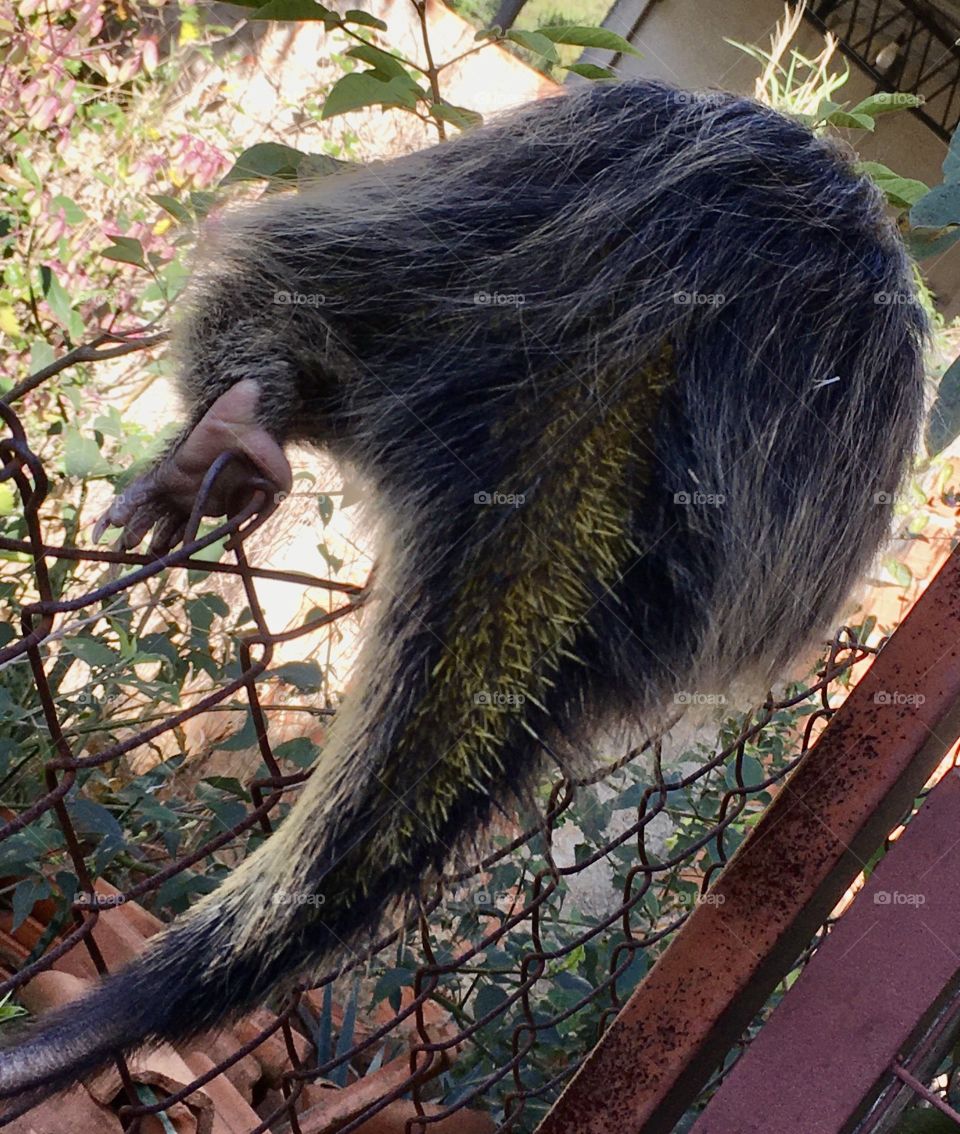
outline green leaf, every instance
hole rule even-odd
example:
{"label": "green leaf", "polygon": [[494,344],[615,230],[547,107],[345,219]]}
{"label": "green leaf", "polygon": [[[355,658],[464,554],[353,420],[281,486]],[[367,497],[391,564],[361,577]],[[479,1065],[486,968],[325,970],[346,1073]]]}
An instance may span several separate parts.
{"label": "green leaf", "polygon": [[213,592],[206,592],[199,595],[188,603],[191,625],[208,630],[212,624],[213,616],[226,617],[230,614],[230,607],[222,596]]}
{"label": "green leaf", "polygon": [[883,565],[896,583],[902,587],[908,587],[913,580],[913,576],[910,569],[906,564],[892,558],[888,558],[883,561]]}
{"label": "green leaf", "polygon": [[552,40],[541,31],[530,31],[519,29],[509,29],[506,34],[506,39],[520,45],[552,62],[559,62],[559,56]]}
{"label": "green leaf", "polygon": [[217,203],[217,194],[209,190],[191,190],[189,194],[191,205],[198,217],[202,218],[206,217],[210,210]]}
{"label": "green leaf", "polygon": [[892,203],[902,208],[908,208],[930,191],[923,181],[902,177],[881,163],[870,161],[860,162],[858,167],[861,172],[871,177]]}
{"label": "green leaf", "polygon": [[858,641],[864,644],[868,643],[879,619],[874,615],[869,615],[864,619],[863,623],[859,626],[857,634]]}
{"label": "green leaf", "polygon": [[222,792],[229,793],[244,801],[245,803],[249,801],[250,796],[248,791],[241,782],[234,777],[215,775],[204,778],[203,782],[210,785]]}
{"label": "green leaf", "polygon": [[273,750],[275,755],[278,759],[287,760],[302,769],[310,768],[315,762],[319,754],[318,746],[305,737],[297,737],[275,746]]}
{"label": "green leaf", "polygon": [[[360,988],[359,977],[355,977],[351,992],[343,1011],[343,1016],[340,1031],[335,1050],[335,1057],[345,1056],[353,1045]],[[330,1073],[331,1080],[341,1087],[346,1087],[350,1068],[349,1060],[345,1060]]]}
{"label": "green leaf", "polygon": [[22,174],[36,190],[42,191],[43,185],[40,177],[26,156],[22,152],[17,155],[18,166]]}
{"label": "green leaf", "polygon": [[622,810],[635,809],[641,805],[647,786],[645,783],[634,783],[629,786],[615,798],[616,810]]}
{"label": "green leaf", "polygon": [[933,228],[941,228],[960,223],[960,182],[953,182],[934,187],[914,204],[910,213],[911,224],[922,227]]}
{"label": "green leaf", "polygon": [[162,884],[157,892],[154,901],[157,909],[171,908],[175,913],[184,909],[199,895],[212,892],[218,886],[215,880],[189,870],[186,870],[168,879]]}
{"label": "green leaf", "polygon": [[617,979],[617,988],[621,995],[625,996],[636,986],[647,972],[650,962],[647,952],[642,949],[636,949],[633,954],[629,964]]}
{"label": "green leaf", "polygon": [[413,984],[414,972],[405,968],[395,968],[386,971],[379,977],[372,995],[372,1002],[377,1003],[388,1000],[395,1011],[399,1011],[401,996],[403,988]]}
{"label": "green leaf", "polygon": [[837,109],[833,111],[823,120],[836,127],[854,129],[865,129],[871,132],[875,130],[875,121],[870,115]]}
{"label": "green leaf", "polygon": [[69,295],[59,282],[51,269],[46,266],[41,266],[40,271],[42,292],[52,311],[62,325],[69,327],[73,323],[76,314],[73,310]]}
{"label": "green leaf", "polygon": [[93,437],[82,434],[71,425],[64,429],[63,439],[64,445],[63,467],[66,475],[85,479],[93,477],[101,477],[116,471],[102,455],[99,447]]}
{"label": "green leaf", "polygon": [[960,131],[955,130],[951,138],[947,153],[942,166],[945,182],[952,182],[960,179]]}
{"label": "green leaf", "polygon": [[623,37],[605,28],[573,25],[555,25],[538,28],[538,33],[555,43],[603,49],[642,58],[642,53],[635,48]]}
{"label": "green leaf", "polygon": [[591,996],[595,990],[591,984],[584,978],[572,972],[566,970],[562,970],[554,975],[553,983],[557,986],[575,994],[577,999]]}
{"label": "green leaf", "polygon": [[897,1122],[895,1129],[895,1134],[956,1134],[957,1127],[952,1118],[936,1110],[925,1108],[914,1108],[904,1112]]}
{"label": "green leaf", "polygon": [[248,710],[245,722],[240,730],[217,745],[218,749],[229,751],[239,750],[257,745],[258,737],[253,715]]}
{"label": "green leaf", "polygon": [[407,78],[407,72],[401,60],[385,51],[370,44],[360,44],[352,47],[344,53],[347,57],[356,58],[370,65],[385,82],[394,77]]}
{"label": "green leaf", "polygon": [[254,20],[305,21],[322,21],[329,27],[337,27],[341,21],[339,15],[313,0],[268,0],[267,4],[257,5],[242,4],[246,6],[253,6],[255,10],[248,17]]}
{"label": "green leaf", "polygon": [[928,453],[932,456],[942,451],[960,434],[960,356],[953,361],[939,382],[936,397],[930,411],[927,423],[925,438]]}
{"label": "green leaf", "polygon": [[35,840],[36,830],[28,832],[23,832],[8,839],[0,846],[0,867],[5,875],[17,876],[27,871],[36,872],[38,860],[43,853],[45,847],[37,845]]}
{"label": "green leaf", "polygon": [[26,1015],[26,1009],[18,1005],[9,1003],[12,993],[8,993],[0,1003],[0,1023],[4,1023],[10,1020]]}
{"label": "green leaf", "polygon": [[358,168],[358,163],[343,160],[324,154],[308,154],[303,157],[297,171],[297,179],[300,186],[306,185],[318,179],[334,175],[349,169],[354,169]]}
{"label": "green leaf", "polygon": [[238,182],[254,180],[296,180],[301,161],[308,156],[304,152],[283,144],[271,142],[262,142],[254,145],[243,151],[227,174],[219,181],[222,187]]}
{"label": "green leaf", "polygon": [[70,652],[81,661],[92,667],[109,666],[115,664],[118,659],[116,652],[102,641],[89,637],[77,636],[69,639],[67,643]]}
{"label": "green leaf", "polygon": [[86,215],[83,209],[70,198],[63,195],[58,195],[53,197],[50,203],[51,211],[56,211],[63,210],[67,223],[73,225],[80,223],[85,219]]}
{"label": "green leaf", "polygon": [[225,552],[226,537],[222,537],[209,545],[193,553],[192,558],[205,562],[219,562]]}
{"label": "green leaf", "polygon": [[122,829],[115,816],[104,806],[86,798],[72,798],[67,801],[67,809],[76,827],[83,833],[108,837],[122,845],[124,841]]}
{"label": "green leaf", "polygon": [[493,983],[486,983],[480,987],[473,1000],[473,1019],[478,1020],[493,1012],[500,1010],[509,997],[509,993],[503,988]]}
{"label": "green leaf", "polygon": [[125,426],[122,418],[116,406],[110,406],[94,419],[93,428],[97,431],[118,440],[123,440],[125,436]]}
{"label": "green leaf", "polygon": [[889,113],[920,106],[924,100],[918,96],[904,92],[878,92],[862,100],[849,110],[852,115],[862,114],[875,117],[881,114]]}
{"label": "green leaf", "polygon": [[170,668],[172,672],[176,672],[180,659],[176,649],[167,633],[154,632],[141,636],[139,641],[140,647],[145,653],[162,658]]}
{"label": "green leaf", "polygon": [[430,104],[429,111],[435,118],[450,123],[463,131],[482,124],[483,116],[479,113],[468,108],[461,107],[445,102]]}
{"label": "green leaf", "polygon": [[326,494],[320,494],[317,499],[319,513],[324,527],[326,527],[332,518],[334,513],[334,504],[332,498]]}
{"label": "green leaf", "polygon": [[323,682],[322,671],[317,663],[309,661],[292,661],[280,665],[270,670],[269,675],[304,692],[315,692],[322,688]]}
{"label": "green leaf", "polygon": [[29,367],[31,373],[47,367],[55,361],[56,356],[52,346],[44,340],[37,340],[31,347]]}
{"label": "green leaf", "polygon": [[407,75],[402,78],[396,77],[386,82],[380,79],[372,72],[355,72],[342,76],[330,91],[324,103],[321,118],[325,120],[340,114],[375,105],[386,107],[398,107],[415,108],[418,97],[423,93]]}
{"label": "green leaf", "polygon": [[911,255],[918,260],[941,255],[960,239],[960,226],[946,230],[912,229],[905,234],[905,241]]}
{"label": "green leaf", "polygon": [[141,242],[133,238],[122,236],[111,236],[113,244],[101,253],[107,259],[130,264],[143,268],[147,267]]}
{"label": "green leaf", "polygon": [[195,788],[195,797],[208,808],[225,830],[234,827],[244,819],[247,813],[247,806],[238,799],[226,796],[206,782],[201,781]]}
{"label": "green leaf", "polygon": [[362,10],[350,9],[345,12],[343,16],[343,21],[383,31],[388,31],[388,25],[383,21]]}
{"label": "green leaf", "polygon": [[12,901],[13,921],[10,932],[17,930],[30,914],[36,902],[49,896],[50,890],[46,880],[42,879],[28,879],[18,883],[14,890]]}
{"label": "green leaf", "polygon": [[588,63],[575,63],[565,67],[565,69],[586,79],[598,81],[617,79],[617,73],[610,68]]}
{"label": "green leaf", "polygon": [[[761,783],[766,777],[761,764],[756,758],[749,756],[744,756],[741,761],[740,774],[740,783],[747,787]],[[726,785],[731,789],[736,789],[738,786],[736,762],[732,762],[726,767],[725,774]]]}
{"label": "green leaf", "polygon": [[190,210],[174,197],[164,194],[151,194],[150,199],[181,223],[189,223],[192,219]]}

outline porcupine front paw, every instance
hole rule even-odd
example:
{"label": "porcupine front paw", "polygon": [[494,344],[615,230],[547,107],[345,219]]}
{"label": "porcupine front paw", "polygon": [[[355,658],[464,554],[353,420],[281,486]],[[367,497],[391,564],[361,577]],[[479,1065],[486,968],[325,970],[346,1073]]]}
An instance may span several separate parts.
{"label": "porcupine front paw", "polygon": [[247,459],[229,464],[217,478],[205,502],[204,515],[224,515],[236,490],[250,478],[251,468],[273,482],[279,491],[288,492],[292,482],[291,470],[280,444],[260,422],[257,412],[260,390],[257,381],[247,379],[234,384],[212,404],[197,425],[179,438],[150,470],[119,493],[94,528],[93,537],[96,542],[110,525],[123,529],[119,545],[125,549],[135,548],[152,528],[150,552],[162,555],[180,542],[205,476],[213,462],[223,453],[236,452]]}

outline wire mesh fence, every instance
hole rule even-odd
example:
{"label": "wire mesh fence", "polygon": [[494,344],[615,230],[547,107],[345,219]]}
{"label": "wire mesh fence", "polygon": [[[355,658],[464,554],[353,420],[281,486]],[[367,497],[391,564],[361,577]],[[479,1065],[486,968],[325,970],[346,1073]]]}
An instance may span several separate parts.
{"label": "wire mesh fence", "polygon": [[[877,651],[847,627],[834,638],[814,680],[722,725],[717,744],[650,742],[574,780],[557,770],[528,814],[498,816],[489,853],[460,853],[443,878],[424,879],[417,907],[399,911],[377,942],[344,952],[343,963],[234,1029],[232,1047],[213,1049],[207,1068],[178,1082],[148,1080],[126,1070],[97,1096],[106,1107],[113,1097],[124,1130],[146,1129],[147,1116],[169,1115],[203,1088],[254,1060],[241,1092],[250,1114],[247,1133],[453,1129],[532,1131],[632,991],[698,902],[711,902],[711,882],[820,732],[857,664]],[[112,967],[96,933],[133,904],[174,913],[270,834],[309,775],[300,750],[272,727],[264,683],[277,645],[329,628],[362,610],[370,587],[252,566],[244,544],[275,507],[270,485],[252,478],[249,501],[229,522],[200,531],[203,499],[228,457],[212,467],[181,547],[164,557],[89,549],[51,537],[50,479],[10,401],[0,405],[4,428],[0,482],[16,486],[18,528],[0,538],[7,584],[0,597],[20,625],[7,631],[0,653],[6,699],[0,868],[8,910],[0,923],[5,996],[78,954],[100,974]],[[108,743],[97,743],[64,719],[65,648],[100,627],[106,632],[134,593],[142,610],[155,611],[160,600],[148,587],[167,572],[187,570],[194,594],[204,578],[232,578],[241,589],[254,630],[235,636],[233,662],[222,669],[211,662],[209,688],[153,720],[145,710]],[[124,759],[243,697],[250,713],[244,735],[258,748],[260,767],[239,786],[213,776],[200,799],[213,821],[199,825],[197,801],[170,812],[201,834],[185,844],[170,836],[169,821],[142,819],[137,841],[123,841],[132,801],[123,795]],[[292,630],[271,631],[257,591],[264,579],[325,589],[336,601]],[[178,799],[168,762],[157,765],[138,803]],[[94,585],[64,587],[63,563],[84,564]],[[206,551],[226,536],[232,561],[203,558]],[[95,689],[96,651],[80,647]],[[707,1098],[737,1056],[735,1049],[706,1090]],[[100,801],[99,824],[83,806],[90,798]],[[95,706],[107,718],[117,707],[108,697]],[[24,1110],[15,1105],[0,1121],[5,1126]],[[37,744],[17,758],[29,732]]]}

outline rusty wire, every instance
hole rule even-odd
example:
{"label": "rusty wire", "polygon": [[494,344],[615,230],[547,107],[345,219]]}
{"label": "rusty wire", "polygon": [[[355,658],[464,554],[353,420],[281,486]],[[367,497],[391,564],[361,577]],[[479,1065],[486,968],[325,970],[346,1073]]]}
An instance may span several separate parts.
{"label": "rusty wire", "polygon": [[[0,481],[16,485],[25,522],[26,539],[0,538],[0,551],[25,554],[39,600],[22,607],[20,635],[0,650],[0,665],[27,658],[52,749],[43,766],[42,789],[0,828],[0,843],[51,815],[61,829],[78,889],[72,905],[74,928],[0,986],[0,996],[11,993],[73,949],[84,947],[100,973],[107,967],[91,933],[103,910],[121,902],[149,899],[163,883],[209,857],[255,827],[269,835],[283,796],[303,783],[308,773],[285,771],[275,756],[257,686],[276,644],[340,620],[363,605],[368,589],[304,574],[252,568],[244,551],[244,541],[271,513],[269,486],[253,479],[251,501],[229,521],[198,538],[199,501],[183,546],[163,557],[62,546],[44,539],[42,512],[51,488],[41,461],[30,446],[23,424],[8,404],[0,403],[6,433],[0,440]],[[649,743],[642,756],[649,780],[634,791],[633,821],[567,866],[557,862],[553,839],[579,793],[613,780],[638,754],[632,753],[577,780],[557,778],[534,822],[504,835],[501,846],[469,868],[432,883],[406,921],[314,986],[323,989],[405,943],[419,952],[412,997],[385,1021],[321,1064],[301,1061],[294,1041],[301,988],[278,1011],[276,1021],[182,1090],[147,1105],[138,1098],[128,1073],[121,1072],[129,1100],[119,1112],[128,1132],[137,1131],[141,1117],[167,1109],[258,1047],[270,1035],[281,1029],[290,1058],[279,1103],[249,1134],[287,1129],[300,1134],[304,1084],[331,1077],[339,1068],[365,1069],[378,1048],[410,1020],[416,1037],[409,1047],[409,1076],[337,1129],[349,1134],[397,1098],[410,1097],[417,1117],[407,1120],[408,1134],[423,1134],[465,1105],[493,1107],[500,1115],[499,1131],[531,1131],[539,1106],[553,1098],[589,1049],[568,1050],[546,1082],[530,1083],[525,1075],[530,1056],[545,1037],[585,1008],[597,1008],[595,1040],[631,991],[618,983],[639,954],[654,958],[686,916],[681,902],[645,928],[636,914],[656,895],[661,901],[680,876],[694,880],[703,896],[732,851],[738,821],[764,801],[805,752],[832,711],[830,698],[848,669],[872,652],[846,628],[836,636],[815,682],[743,719],[739,731],[691,770],[667,774],[658,743]],[[44,645],[65,613],[98,610],[102,602],[168,570],[184,568],[239,577],[257,629],[239,642],[241,672],[192,704],[96,752],[84,755],[66,737],[47,676]],[[96,895],[83,843],[64,801],[83,770],[114,766],[120,758],[241,692],[246,695],[267,774],[248,783],[249,805],[243,819],[113,899]],[[439,956],[431,932],[432,919],[451,890],[474,881],[481,887],[497,868],[538,844],[523,884],[487,918],[478,941],[460,942],[454,956]],[[559,946],[551,945],[546,919],[566,881],[628,846],[633,856],[618,902],[600,916],[582,922]],[[447,1005],[454,982],[470,976],[472,963],[509,939],[524,945],[509,994],[476,1018],[460,1020],[440,1033],[424,1010],[429,1001]],[[290,631],[275,633],[268,628],[256,591],[262,577],[318,586],[343,597],[339,607]],[[478,1043],[483,1027],[511,1015],[510,1058],[490,1068],[455,1099],[436,1093],[437,1074]],[[586,945],[601,938],[611,942],[608,969],[575,1001],[548,1013],[536,995]],[[656,854],[648,839],[652,824],[691,789],[722,773],[726,782],[709,809],[693,817],[688,836],[672,854]],[[753,779],[744,769],[751,750],[798,705],[807,713],[790,757]],[[49,565],[65,559],[122,566],[126,572],[82,594],[56,599]],[[235,563],[209,563],[194,556],[226,534]]]}

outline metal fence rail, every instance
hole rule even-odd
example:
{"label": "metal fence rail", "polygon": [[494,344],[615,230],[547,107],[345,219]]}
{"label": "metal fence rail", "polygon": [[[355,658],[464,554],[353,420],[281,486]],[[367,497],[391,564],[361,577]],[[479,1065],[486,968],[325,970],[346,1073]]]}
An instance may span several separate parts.
{"label": "metal fence rail", "polygon": [[[698,907],[590,1057],[542,1128],[544,1134],[575,1128],[593,1134],[640,1128],[647,1134],[668,1134],[827,916],[860,874],[954,746],[960,731],[960,556],[952,555],[839,710],[710,892],[713,900]],[[772,1129],[822,1134],[851,1129],[849,1123],[870,1104],[877,1079],[900,1051],[910,1049],[915,1026],[960,976],[960,890],[955,886],[960,844],[948,819],[960,781],[953,777],[928,801],[869,881],[866,895],[880,887],[923,903],[925,916],[909,917],[910,902],[871,909],[861,895],[761,1032],[760,1037],[693,1129],[698,1134],[745,1134]],[[770,1081],[778,1083],[777,1102],[762,1105]],[[718,978],[704,981],[701,974],[716,964]],[[601,1116],[601,1101],[610,1094],[615,1099]],[[819,1084],[814,1105],[810,1082]]]}
{"label": "metal fence rail", "polygon": [[[951,994],[944,1012],[943,991],[956,989],[960,975],[960,954],[954,949],[960,927],[960,845],[956,837],[956,818],[960,802],[960,775],[955,771],[939,782],[912,822],[877,867],[855,901],[692,1128],[692,1134],[759,1134],[767,1130],[804,1130],[805,1134],[826,1134],[855,1128],[861,1134],[896,1129],[892,1124],[912,1099],[921,1098],[940,1113],[927,1115],[937,1129],[960,1129],[960,1114],[939,1095],[928,1090],[917,1077],[930,1078],[945,1053],[942,1044],[956,1020],[956,1002]],[[810,1084],[816,1082],[816,1105],[811,1107]],[[882,1100],[875,1100],[877,1081],[884,1084]],[[758,1097],[766,1097],[766,1107],[757,1108]],[[766,1087],[772,1081],[778,1085],[774,1095]]]}

